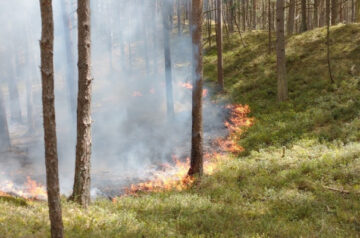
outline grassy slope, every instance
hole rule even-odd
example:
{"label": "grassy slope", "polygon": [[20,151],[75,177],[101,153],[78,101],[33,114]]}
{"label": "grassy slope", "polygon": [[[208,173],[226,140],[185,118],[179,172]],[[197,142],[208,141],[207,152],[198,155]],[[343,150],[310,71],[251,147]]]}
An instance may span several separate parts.
{"label": "grassy slope", "polygon": [[[360,190],[360,143],[358,143],[360,122],[359,117],[359,79],[353,76],[357,70],[351,70],[353,65],[359,65],[360,45],[360,25],[341,26],[332,27],[334,43],[333,50],[333,63],[337,85],[330,85],[327,74],[324,40],[324,28],[289,38],[287,54],[288,61],[290,100],[279,105],[276,101],[276,89],[275,56],[266,56],[266,34],[259,32],[246,35],[245,40],[248,44],[248,48],[243,48],[236,37],[225,47],[225,72],[227,95],[233,102],[250,104],[256,123],[239,142],[248,152],[240,158],[235,158],[222,163],[215,175],[206,177],[195,187],[187,191],[179,192],[169,192],[123,198],[115,204],[105,201],[96,201],[88,211],[83,211],[75,205],[64,201],[64,219],[67,237],[237,237],[360,237],[360,195],[355,193]],[[22,202],[17,199],[0,199],[0,237],[46,237],[48,233],[48,223],[46,203]],[[216,70],[215,48],[207,51],[205,72],[209,82],[215,80]],[[352,193],[346,194],[332,191],[324,187],[343,188]],[[283,146],[287,146],[286,157],[281,156]]]}

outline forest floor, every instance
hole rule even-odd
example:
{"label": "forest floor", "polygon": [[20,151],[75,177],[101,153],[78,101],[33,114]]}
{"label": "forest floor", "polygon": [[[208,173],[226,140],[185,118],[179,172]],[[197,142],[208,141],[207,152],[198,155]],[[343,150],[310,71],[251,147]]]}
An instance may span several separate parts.
{"label": "forest floor", "polygon": [[[225,39],[226,45],[224,55],[226,93],[214,97],[226,98],[234,103],[248,104],[252,110],[251,116],[255,118],[255,124],[242,135],[238,143],[246,149],[243,154],[219,163],[217,171],[213,175],[204,177],[201,182],[184,191],[171,191],[118,198],[115,203],[107,200],[96,200],[86,212],[70,202],[63,201],[63,212],[66,236],[71,237],[359,237],[360,231],[360,83],[360,24],[332,26],[332,63],[336,84],[330,84],[326,58],[325,29],[321,28],[287,38],[287,63],[290,100],[279,104],[276,100],[276,59],[274,53],[268,56],[267,33],[258,31],[247,33],[243,37],[248,47],[241,45],[237,32]],[[49,233],[47,203],[4,197],[0,200],[0,237],[47,237]],[[205,64],[205,76],[209,86],[216,81],[216,50],[214,46],[206,49]]]}

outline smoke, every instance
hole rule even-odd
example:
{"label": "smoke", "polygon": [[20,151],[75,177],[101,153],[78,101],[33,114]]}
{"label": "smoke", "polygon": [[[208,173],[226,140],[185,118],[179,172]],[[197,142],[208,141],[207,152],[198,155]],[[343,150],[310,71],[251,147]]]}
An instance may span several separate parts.
{"label": "smoke", "polygon": [[[178,35],[176,25],[169,29],[172,66],[172,77],[175,115],[173,119],[167,118],[164,51],[163,2],[152,0],[91,0],[91,14],[93,92],[92,109],[93,126],[92,173],[94,189],[107,183],[113,186],[124,186],[137,179],[146,179],[149,171],[162,163],[171,161],[172,155],[188,156],[190,148],[191,116],[191,90],[184,88],[182,84],[191,81],[192,44],[188,25],[182,26],[182,33]],[[0,28],[0,88],[3,93],[14,152],[0,154],[0,180],[17,178],[19,170],[44,182],[44,158],[41,97],[41,82],[39,70],[40,60],[39,42],[41,31],[41,22],[38,1],[17,0],[15,1],[1,1],[0,6],[0,19],[5,25]],[[68,195],[72,188],[75,159],[76,131],[77,57],[77,31],[76,2],[72,0],[53,0],[53,6],[55,29],[55,47],[54,51],[55,75],[56,114],[61,192]],[[208,102],[205,117],[207,127],[222,128],[223,116],[220,109]],[[23,122],[13,120],[11,111],[19,109]],[[11,82],[15,82],[19,97],[13,96],[10,88]],[[174,8],[169,7],[165,14],[175,14]],[[20,107],[15,108],[17,99]],[[173,0],[166,0],[171,5]],[[19,160],[20,154],[24,157]]]}

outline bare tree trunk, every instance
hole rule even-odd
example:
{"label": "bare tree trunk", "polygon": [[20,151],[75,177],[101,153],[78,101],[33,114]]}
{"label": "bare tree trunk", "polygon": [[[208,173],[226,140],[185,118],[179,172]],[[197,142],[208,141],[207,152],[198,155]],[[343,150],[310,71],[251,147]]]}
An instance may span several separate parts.
{"label": "bare tree trunk", "polygon": [[230,7],[229,12],[230,10],[229,19],[229,32],[232,33],[234,32],[234,27],[235,11],[234,0],[230,0],[229,3],[229,9]]}
{"label": "bare tree trunk", "polygon": [[327,43],[326,41],[327,47],[327,59],[329,75],[331,83],[334,83],[334,79],[332,73],[331,65],[330,50],[330,0],[326,0],[326,17],[327,35]]}
{"label": "bare tree trunk", "polygon": [[75,76],[76,78],[75,67],[75,62],[73,48],[73,42],[71,36],[72,25],[67,5],[68,1],[62,1],[61,5],[62,17],[64,29],[64,40],[66,55],[67,64],[66,65],[66,80],[68,89],[69,97],[69,101],[71,112],[72,118],[75,123],[76,107],[76,81]]}
{"label": "bare tree trunk", "polygon": [[272,22],[271,18],[272,20],[271,13],[271,0],[268,0],[268,53],[270,54],[272,50],[272,40],[271,29],[272,31],[271,27],[272,23],[270,22]]}
{"label": "bare tree trunk", "polygon": [[338,4],[337,0],[331,0],[331,25],[333,25],[337,24],[338,20],[337,17],[338,19]]}
{"label": "bare tree trunk", "polygon": [[166,1],[163,2],[162,11],[163,25],[164,47],[165,71],[166,80],[166,84],[167,106],[167,112],[168,118],[173,118],[174,116],[173,90],[172,79],[172,65],[171,61],[170,42],[170,36],[169,36],[171,29],[169,24],[170,20],[172,20],[170,17],[170,13],[171,5]]}
{"label": "bare tree trunk", "polygon": [[12,77],[8,79],[8,85],[10,101],[10,106],[11,104],[10,111],[10,117],[11,121],[18,123],[22,123],[23,122],[20,104],[20,100],[17,82],[18,78],[17,69],[18,64],[17,63],[17,56],[14,56],[11,63],[12,71]]}
{"label": "bare tree trunk", "polygon": [[182,0],[177,0],[177,22],[178,34],[180,37],[181,33],[181,5],[180,1]]}
{"label": "bare tree trunk", "polygon": [[290,0],[289,5],[289,10],[287,26],[287,33],[288,35],[292,35],[294,31],[294,27],[295,13],[295,7],[296,1],[294,0]]}
{"label": "bare tree trunk", "polygon": [[216,31],[217,54],[217,60],[218,80],[218,85],[220,90],[223,91],[224,87],[223,68],[223,40],[222,21],[222,0],[217,0],[217,12]]}
{"label": "bare tree trunk", "polygon": [[7,150],[10,148],[10,138],[7,120],[5,106],[1,89],[0,90],[0,152]]}
{"label": "bare tree trunk", "polygon": [[191,176],[197,174],[201,176],[203,172],[203,137],[202,114],[202,102],[203,80],[202,48],[202,29],[203,15],[202,11],[203,7],[203,0],[192,0],[192,18],[193,24],[192,28],[193,30],[192,34],[193,52],[193,80],[192,103],[192,134],[191,157],[191,166],[188,173]]}
{"label": "bare tree trunk", "polygon": [[58,164],[57,145],[56,130],[55,109],[54,100],[55,102],[54,89],[54,67],[53,63],[54,33],[52,6],[52,0],[40,0],[41,15],[42,23],[42,37],[40,42],[41,50],[41,65],[42,87],[43,119],[44,130],[45,150],[46,177],[47,183],[48,202],[49,210],[49,215],[51,223],[51,238],[63,238],[63,227],[61,206],[58,171]]}
{"label": "bare tree trunk", "polygon": [[301,27],[300,32],[304,32],[307,31],[308,27],[307,29],[307,19],[306,4],[306,0],[301,0],[301,16],[302,14],[301,21]]}
{"label": "bare tree trunk", "polygon": [[242,22],[243,30],[245,33],[246,29],[246,9],[245,4],[246,0],[241,0],[242,6]]}
{"label": "bare tree trunk", "polygon": [[257,17],[256,12],[257,4],[256,0],[253,0],[252,3],[253,10],[251,11],[253,12],[252,17],[253,17],[252,22],[252,26],[253,30],[256,30],[257,22],[256,24]]}
{"label": "bare tree trunk", "polygon": [[77,12],[78,16],[78,54],[79,58],[78,63],[79,78],[78,89],[77,129],[76,161],[74,184],[73,193],[71,199],[86,208],[87,208],[90,202],[90,187],[91,147],[92,143],[91,138],[91,123],[92,125],[91,112],[92,79],[91,70],[91,42],[90,23],[91,25],[90,16],[90,0],[78,0],[78,8]]}
{"label": "bare tree trunk", "polygon": [[284,22],[284,0],[277,0],[276,3],[276,12],[277,22],[276,32],[277,38],[276,44],[277,62],[278,90],[278,99],[280,102],[284,101],[288,99],[288,89],[286,77],[286,66],[285,45]]}
{"label": "bare tree trunk", "polygon": [[319,8],[319,0],[314,0],[314,24],[313,22],[314,28],[317,28],[319,25],[318,8]]}

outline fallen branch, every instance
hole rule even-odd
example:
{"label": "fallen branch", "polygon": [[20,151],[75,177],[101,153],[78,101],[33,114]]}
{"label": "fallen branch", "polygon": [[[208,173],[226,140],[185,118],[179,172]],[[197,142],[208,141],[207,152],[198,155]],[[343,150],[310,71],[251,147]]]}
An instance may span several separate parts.
{"label": "fallen branch", "polygon": [[333,191],[338,192],[345,194],[352,194],[350,193],[360,194],[360,191],[354,191],[352,192],[347,190],[335,188],[326,186],[323,186],[323,188]]}

